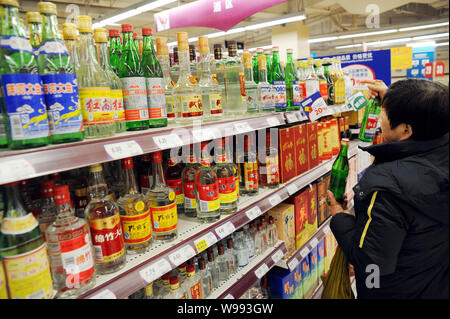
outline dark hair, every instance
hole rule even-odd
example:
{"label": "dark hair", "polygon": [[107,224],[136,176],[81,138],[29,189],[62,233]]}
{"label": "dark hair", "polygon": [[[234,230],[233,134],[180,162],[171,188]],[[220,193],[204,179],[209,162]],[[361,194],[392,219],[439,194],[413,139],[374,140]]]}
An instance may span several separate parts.
{"label": "dark hair", "polygon": [[441,136],[449,132],[449,87],[442,84],[428,80],[420,79],[408,79],[396,82],[391,85],[385,94],[382,101],[382,105],[385,110],[390,122],[390,127],[393,129],[402,123],[411,125],[413,132],[411,138],[414,140],[430,140]]}

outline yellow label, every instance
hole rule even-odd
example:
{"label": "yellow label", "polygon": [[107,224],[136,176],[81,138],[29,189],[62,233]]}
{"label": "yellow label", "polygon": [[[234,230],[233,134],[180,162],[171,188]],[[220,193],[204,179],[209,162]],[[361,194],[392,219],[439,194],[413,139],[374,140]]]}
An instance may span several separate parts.
{"label": "yellow label", "polygon": [[112,109],[114,112],[114,120],[117,122],[124,121],[126,120],[125,115],[124,105],[123,98],[123,91],[121,90],[111,90],[111,99]]}
{"label": "yellow label", "polygon": [[149,240],[152,236],[151,228],[151,224],[150,209],[144,213],[139,215],[125,216],[121,216],[121,219],[124,236],[124,242],[127,244],[138,244],[143,243]]}
{"label": "yellow label", "polygon": [[111,97],[111,92],[110,88],[106,87],[101,87],[97,88],[79,88],[79,98],[82,108],[83,120],[85,125],[96,125],[109,124],[113,121],[115,116],[114,112],[112,108]]}
{"label": "yellow label", "polygon": [[211,94],[209,95],[210,105],[211,114],[221,114],[222,112],[222,97],[220,93],[216,93],[218,94]]}
{"label": "yellow label", "polygon": [[175,192],[171,192],[169,195],[169,199],[170,201],[174,201],[175,197],[176,197]]}
{"label": "yellow label", "polygon": [[175,201],[177,205],[179,204],[183,204],[184,202],[184,194],[180,194],[176,196],[176,201]]}
{"label": "yellow label", "polygon": [[145,296],[152,296],[153,294],[153,283],[151,283],[144,288]]}
{"label": "yellow label", "polygon": [[144,202],[140,201],[139,201],[135,204],[135,208],[137,212],[142,212],[144,210],[145,206]]}
{"label": "yellow label", "polygon": [[187,96],[183,96],[179,97],[180,106],[179,110],[181,111],[182,115],[182,117],[193,117],[202,116],[203,114],[203,109],[201,96],[197,95],[191,95]]}
{"label": "yellow label", "polygon": [[236,191],[232,192],[234,193],[226,194],[219,194],[220,199],[220,203],[226,204],[227,203],[231,203],[236,201],[238,196]]}
{"label": "yellow label", "polygon": [[8,257],[4,256],[4,261],[7,278],[10,297],[12,299],[18,298],[23,299],[51,299],[53,292],[53,288],[49,264],[47,254],[45,243],[33,251],[19,255]]}
{"label": "yellow label", "polygon": [[202,239],[202,240],[196,243],[195,245],[198,253],[200,253],[208,248],[208,245],[206,239]]}
{"label": "yellow label", "polygon": [[174,101],[173,96],[167,96],[166,94],[166,99],[167,113],[169,114],[173,114],[175,113],[174,108]]}
{"label": "yellow label", "polygon": [[171,232],[177,228],[178,221],[177,214],[177,207],[175,202],[171,204],[166,206],[155,207],[151,207],[151,217],[153,229],[153,232],[158,234]]}
{"label": "yellow label", "polygon": [[40,224],[38,222],[31,212],[25,216],[19,217],[12,217],[14,218],[7,217],[3,219],[1,226],[1,230],[3,234],[10,235],[17,235],[26,233],[32,230]]}
{"label": "yellow label", "polygon": [[0,299],[8,299],[7,289],[6,284],[6,280],[4,271],[2,262],[1,264],[0,262]]}

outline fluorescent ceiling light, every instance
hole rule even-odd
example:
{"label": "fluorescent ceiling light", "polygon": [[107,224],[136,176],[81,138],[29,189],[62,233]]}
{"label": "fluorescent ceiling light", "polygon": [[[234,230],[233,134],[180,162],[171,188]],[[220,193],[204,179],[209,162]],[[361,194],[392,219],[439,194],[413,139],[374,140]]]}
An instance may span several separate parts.
{"label": "fluorescent ceiling light", "polygon": [[326,37],[322,38],[310,39],[307,41],[310,43],[315,43],[331,41],[338,39],[338,37],[334,36],[330,37]]}
{"label": "fluorescent ceiling light", "polygon": [[412,40],[412,38],[399,38],[401,39],[396,39],[381,41],[369,42],[365,44],[368,46],[376,46],[389,44],[403,42],[408,42]]}
{"label": "fluorescent ceiling light", "polygon": [[449,44],[449,42],[445,42],[441,43],[437,43],[435,46],[437,47],[438,46],[448,46]]}
{"label": "fluorescent ceiling light", "polygon": [[343,49],[347,48],[360,47],[363,45],[361,44],[351,44],[353,45],[349,45],[337,46],[336,49]]}
{"label": "fluorescent ceiling light", "polygon": [[255,51],[259,48],[262,48],[264,50],[268,49],[272,49],[273,46],[272,45],[268,45],[266,46],[261,46],[253,48],[250,48],[249,51]]}
{"label": "fluorescent ceiling light", "polygon": [[421,29],[432,28],[444,26],[449,25],[449,22],[443,22],[441,23],[431,24],[427,25],[423,25],[410,27],[400,28],[399,30],[400,32],[407,31],[417,30]]}
{"label": "fluorescent ceiling light", "polygon": [[449,35],[448,31],[447,33],[432,34],[432,35],[421,36],[413,37],[413,40],[423,40],[437,38],[444,37],[448,37]]}
{"label": "fluorescent ceiling light", "polygon": [[436,42],[434,41],[424,41],[422,42],[415,42],[407,43],[407,47],[408,46],[415,48],[413,47],[421,47],[436,46]]}
{"label": "fluorescent ceiling light", "polygon": [[370,36],[376,35],[383,34],[393,33],[398,31],[398,29],[388,29],[390,30],[386,30],[370,32],[355,34],[350,34],[346,35],[338,36],[338,39],[343,39],[359,37]]}

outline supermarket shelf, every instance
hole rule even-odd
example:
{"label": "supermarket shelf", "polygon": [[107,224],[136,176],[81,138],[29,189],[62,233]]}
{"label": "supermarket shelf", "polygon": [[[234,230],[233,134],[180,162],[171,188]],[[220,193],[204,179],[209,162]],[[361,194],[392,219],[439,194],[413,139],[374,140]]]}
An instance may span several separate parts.
{"label": "supermarket shelf", "polygon": [[[286,121],[289,124],[308,120],[308,116],[301,111],[289,111],[284,113]],[[349,111],[349,110],[346,105],[347,104],[342,104],[338,105],[335,105],[329,106],[327,111],[322,114],[322,116],[326,116],[340,113]]]}
{"label": "supermarket shelf", "polygon": [[260,279],[285,255],[287,251],[285,243],[283,241],[279,241],[275,246],[270,248],[262,255],[253,257],[249,264],[242,268],[236,273],[231,276],[228,280],[224,282],[217,288],[213,292],[207,299],[237,299],[239,298]]}
{"label": "supermarket shelf", "polygon": [[60,145],[50,145],[46,147],[14,151],[8,150],[0,151],[0,185],[7,183],[46,175],[119,159],[172,148],[197,142],[259,130],[285,124],[283,113],[272,113],[260,115],[243,117],[214,122],[195,122],[191,125],[184,126],[172,124],[167,127],[151,129],[137,132],[125,132],[109,138],[95,139]]}

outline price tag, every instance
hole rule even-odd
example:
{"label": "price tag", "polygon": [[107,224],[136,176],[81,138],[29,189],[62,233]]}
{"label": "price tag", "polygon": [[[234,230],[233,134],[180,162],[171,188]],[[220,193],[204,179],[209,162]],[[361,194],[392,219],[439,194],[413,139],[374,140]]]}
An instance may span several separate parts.
{"label": "price tag", "polygon": [[244,122],[235,123],[234,126],[234,128],[237,134],[239,134],[251,131],[253,130],[251,126],[250,126],[248,122],[244,121]]}
{"label": "price tag", "polygon": [[197,253],[200,253],[217,242],[217,238],[212,232],[208,232],[207,234],[198,239],[194,241],[194,244],[197,250]]}
{"label": "price tag", "polygon": [[0,163],[0,183],[2,184],[29,178],[34,176],[37,173],[31,163],[24,159],[17,159],[13,161],[6,161]]}
{"label": "price tag", "polygon": [[287,187],[286,187],[289,194],[290,195],[291,195],[297,192],[298,190],[297,185],[294,183],[289,184]]}
{"label": "price tag", "polygon": [[280,125],[280,123],[277,117],[271,117],[267,119],[267,124],[268,122],[269,126],[276,126]]}
{"label": "price tag", "polygon": [[115,295],[112,291],[108,289],[105,289],[101,291],[102,292],[96,294],[89,298],[90,299],[117,299],[117,297]]}
{"label": "price tag", "polygon": [[115,160],[124,158],[131,157],[144,154],[143,153],[143,151],[139,144],[135,141],[134,140],[130,141],[122,142],[110,144],[103,145],[108,156]]}
{"label": "price tag", "polygon": [[304,258],[309,254],[310,250],[306,247],[304,248],[300,251],[300,254],[303,259]]}
{"label": "price tag", "polygon": [[348,110],[352,110],[357,111],[363,107],[367,104],[367,100],[363,93],[360,91],[348,98],[347,102],[347,106]]}
{"label": "price tag", "polygon": [[272,260],[273,260],[275,264],[279,262],[282,258],[284,255],[283,251],[281,250],[277,250],[277,252],[272,255]]}
{"label": "price tag", "polygon": [[311,239],[310,244],[311,249],[314,249],[317,245],[319,243],[318,239],[314,237],[315,238]]}
{"label": "price tag", "polygon": [[235,227],[233,223],[230,221],[228,221],[228,222],[216,228],[215,230],[217,234],[222,239],[226,237],[235,231]]}
{"label": "price tag", "polygon": [[246,213],[245,213],[251,222],[253,220],[262,214],[262,213],[261,209],[257,206],[254,206],[254,207],[246,211]]}
{"label": "price tag", "polygon": [[301,103],[302,108],[307,112],[309,112],[309,120],[312,122],[321,117],[325,115],[329,112],[328,106],[321,95],[319,91],[309,96],[304,100]]}
{"label": "price tag", "polygon": [[178,135],[174,133],[173,133],[166,135],[154,136],[153,139],[160,149],[164,149],[177,147],[183,145],[182,141]]}
{"label": "price tag", "polygon": [[277,205],[281,202],[281,199],[279,195],[278,194],[274,194],[276,195],[273,195],[268,199],[270,203],[272,206],[273,207]]}
{"label": "price tag", "polygon": [[331,230],[329,225],[326,225],[323,229],[323,231],[325,235],[328,234],[329,231]]}
{"label": "price tag", "polygon": [[139,274],[143,280],[144,280],[148,283],[150,283],[171,270],[172,268],[167,260],[163,259],[158,260],[158,261],[151,264],[143,269],[139,271]]}
{"label": "price tag", "polygon": [[299,263],[298,259],[295,257],[293,257],[288,263],[288,265],[287,263],[289,269],[290,269],[292,272],[294,268],[295,270],[295,268]]}
{"label": "price tag", "polygon": [[194,250],[190,245],[187,245],[177,250],[173,253],[169,255],[169,260],[176,266],[178,266],[187,260],[195,256],[196,254]]}
{"label": "price tag", "polygon": [[195,141],[206,141],[222,137],[220,133],[217,129],[213,128],[199,128],[201,129],[196,129],[192,130],[192,134],[194,138]]}
{"label": "price tag", "polygon": [[235,299],[231,293],[230,293],[223,298],[224,299]]}
{"label": "price tag", "polygon": [[298,120],[296,113],[285,113],[286,117],[286,118],[289,124],[290,123],[297,122]]}
{"label": "price tag", "polygon": [[256,270],[255,271],[255,275],[259,278],[257,279],[261,279],[269,270],[268,266],[264,263]]}

